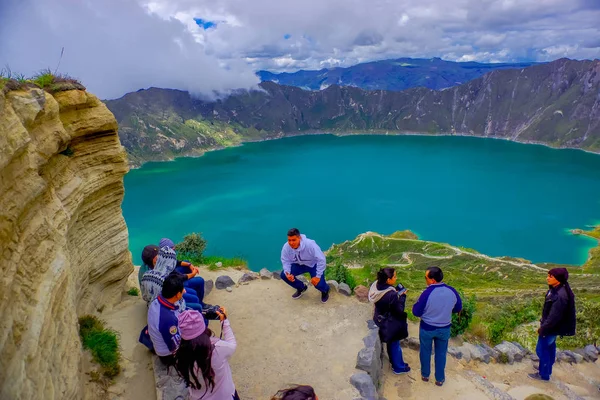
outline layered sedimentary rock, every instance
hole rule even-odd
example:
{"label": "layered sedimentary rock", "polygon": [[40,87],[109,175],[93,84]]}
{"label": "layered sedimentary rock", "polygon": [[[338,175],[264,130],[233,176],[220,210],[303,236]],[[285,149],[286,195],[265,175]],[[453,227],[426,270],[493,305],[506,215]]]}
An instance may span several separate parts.
{"label": "layered sedimentary rock", "polygon": [[119,141],[116,121],[111,112],[93,95],[83,90],[69,90],[52,95],[38,88],[0,93],[0,316],[2,320],[0,327],[0,399],[77,399],[82,397],[82,384],[79,379],[82,351],[78,330],[78,316],[112,306],[120,299],[126,278],[133,269],[128,248],[128,235],[121,208],[124,193],[123,178],[128,169],[125,152]]}

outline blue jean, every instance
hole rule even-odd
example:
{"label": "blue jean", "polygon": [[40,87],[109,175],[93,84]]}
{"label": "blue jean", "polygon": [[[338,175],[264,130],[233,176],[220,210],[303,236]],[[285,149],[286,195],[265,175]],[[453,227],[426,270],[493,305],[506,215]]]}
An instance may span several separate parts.
{"label": "blue jean", "polygon": [[191,289],[185,289],[186,291],[183,295],[186,304],[186,308],[190,308],[201,312],[203,308],[203,307],[195,293],[196,292]]}
{"label": "blue jean", "polygon": [[421,375],[426,378],[429,378],[431,371],[431,363],[432,347],[435,347],[435,354],[434,358],[435,364],[435,380],[442,383],[445,379],[446,354],[448,347],[448,343],[450,336],[450,327],[446,328],[440,328],[429,331],[421,328],[419,332],[420,350]]}
{"label": "blue jean", "polygon": [[404,362],[402,350],[400,346],[400,341],[398,340],[396,341],[389,342],[385,345],[387,345],[387,350],[388,354],[393,370],[397,372],[401,372],[405,370],[408,365]]}
{"label": "blue jean", "polygon": [[[295,264],[291,264],[291,273],[294,277],[305,273],[309,273],[312,278],[316,276],[316,267],[310,267],[294,263]],[[298,279],[295,279],[293,282],[289,281],[283,270],[281,276],[282,280],[292,287],[298,290],[302,290],[304,287],[304,283]],[[324,293],[330,290],[329,286],[326,282],[324,275],[316,286],[316,289]]]}
{"label": "blue jean", "polygon": [[549,380],[552,373],[552,368],[555,361],[556,355],[556,334],[551,336],[539,336],[536,347],[536,353],[540,360],[539,365],[539,373],[542,379]]}
{"label": "blue jean", "polygon": [[[184,282],[184,288],[190,288],[194,290],[195,294],[198,298],[200,304],[204,304],[203,300],[205,291],[204,286],[205,281],[201,276],[196,276],[190,279],[189,279]],[[181,274],[187,274],[191,272],[188,267],[176,267],[176,271]]]}

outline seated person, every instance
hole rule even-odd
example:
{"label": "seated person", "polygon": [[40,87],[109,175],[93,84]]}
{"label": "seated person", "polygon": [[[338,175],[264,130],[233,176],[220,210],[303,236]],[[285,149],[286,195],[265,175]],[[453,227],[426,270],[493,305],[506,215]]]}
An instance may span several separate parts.
{"label": "seated person", "polygon": [[[177,260],[175,269],[178,273],[188,275],[192,273],[196,269],[195,275],[189,279],[184,282],[184,286],[188,289],[193,289],[193,292],[197,297],[201,305],[205,306],[204,302],[205,282],[203,278],[198,275],[197,268],[193,266],[191,262]],[[165,246],[175,250],[175,246],[172,240],[164,238],[160,240],[159,247],[166,247]],[[188,290],[188,293],[193,293]],[[186,297],[186,301],[188,301]]]}
{"label": "seated person", "polygon": [[169,275],[164,281],[161,292],[151,303],[148,310],[148,333],[151,339],[155,352],[166,365],[172,365],[174,361],[174,354],[177,350],[181,341],[181,337],[179,329],[178,318],[180,311],[176,304],[182,299],[185,290],[183,286],[183,281],[180,275]]}
{"label": "seated person", "polygon": [[[172,248],[165,246],[160,249],[153,269],[149,269],[142,277],[140,286],[143,299],[149,303],[153,302],[161,292],[163,284],[166,278],[172,274],[179,276],[184,281],[191,279],[197,274],[197,269],[193,268],[192,273],[185,275],[181,275],[175,271],[176,265],[176,253]],[[199,298],[190,289],[190,293],[185,293],[183,297],[188,307],[200,311],[203,309]]]}
{"label": "seated person", "polygon": [[153,269],[158,257],[159,250],[158,246],[154,245],[148,245],[144,247],[141,256],[143,262],[139,269],[138,274],[138,280],[141,288],[141,281],[143,276],[148,270]]}

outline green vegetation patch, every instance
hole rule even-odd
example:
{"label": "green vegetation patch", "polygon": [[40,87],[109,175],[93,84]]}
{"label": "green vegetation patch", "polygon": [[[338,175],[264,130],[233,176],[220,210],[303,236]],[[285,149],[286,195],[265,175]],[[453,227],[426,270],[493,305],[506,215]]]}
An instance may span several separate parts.
{"label": "green vegetation patch", "polygon": [[482,255],[471,249],[463,248],[456,249],[450,245],[404,238],[400,235],[383,236],[375,233],[360,234],[356,239],[332,246],[327,253],[328,268],[327,273],[328,279],[333,279],[330,274],[348,273],[352,278],[342,277],[369,287],[376,279],[377,270],[384,267],[396,268],[398,281],[408,288],[407,297],[407,311],[410,321],[419,321],[409,310],[426,287],[424,276],[426,268],[438,265],[444,272],[444,281],[459,290],[465,306],[463,314],[453,316],[454,334],[460,334],[493,344],[506,340],[516,340],[526,346],[535,345],[545,292],[548,287],[546,283],[547,269],[566,266],[571,274],[569,281],[577,297],[578,323],[577,335],[572,338],[559,339],[559,347],[566,348],[580,347],[598,341],[600,326],[600,274],[596,272],[600,261],[600,246],[591,250],[590,259],[583,267],[547,263],[535,265],[524,259],[508,257],[493,258]]}
{"label": "green vegetation patch", "polygon": [[[175,246],[177,252],[180,258],[191,262],[197,265],[208,265],[209,270],[217,270],[223,268],[247,269],[247,261],[240,257],[232,257],[230,258],[218,256],[206,256],[203,254],[206,247],[206,240],[203,238],[201,233],[191,233],[183,237],[183,241],[179,243]],[[221,266],[216,265],[220,262]]]}
{"label": "green vegetation patch", "polygon": [[139,296],[140,292],[138,288],[134,287],[131,287],[127,292],[128,295],[133,296]]}
{"label": "green vegetation patch", "polygon": [[53,73],[50,69],[45,69],[40,71],[32,77],[27,77],[22,74],[15,74],[8,66],[0,70],[0,90],[6,92],[14,90],[23,90],[27,88],[40,88],[52,94],[57,92],[69,90],[86,90],[79,80],[64,74]]}
{"label": "green vegetation patch", "polygon": [[90,350],[93,360],[100,365],[104,376],[111,379],[117,376],[120,372],[121,368],[119,363],[120,357],[118,333],[105,327],[105,323],[96,317],[91,315],[87,315],[79,318],[80,332],[83,347]]}
{"label": "green vegetation patch", "polygon": [[[232,257],[230,258],[218,256],[206,256],[201,259],[201,264],[208,265],[208,269],[213,271],[224,268],[233,268],[241,270],[242,269],[248,269],[247,261],[240,257]],[[221,265],[219,268],[216,264],[220,261]]]}

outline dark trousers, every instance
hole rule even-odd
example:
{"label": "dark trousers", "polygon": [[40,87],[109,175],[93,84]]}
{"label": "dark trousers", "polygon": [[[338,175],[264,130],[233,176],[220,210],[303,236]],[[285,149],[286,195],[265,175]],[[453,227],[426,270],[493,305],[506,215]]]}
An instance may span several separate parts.
{"label": "dark trousers", "polygon": [[240,400],[240,398],[238,394],[237,390],[236,390],[233,397],[233,400]]}
{"label": "dark trousers", "polygon": [[[296,277],[297,276],[305,273],[309,273],[312,278],[316,276],[316,265],[312,267],[307,266],[294,263],[295,264],[291,264],[291,274]],[[281,276],[282,280],[292,287],[298,290],[302,290],[304,287],[304,283],[298,279],[295,279],[293,282],[289,281],[283,270]],[[324,293],[330,290],[329,286],[326,282],[324,274],[315,288]]]}
{"label": "dark trousers", "polygon": [[[198,299],[200,304],[204,306],[204,302],[203,302],[205,290],[204,286],[205,282],[203,278],[199,276],[196,276],[183,282],[186,289],[194,289],[194,294]],[[187,274],[191,272],[188,267],[177,267],[176,271],[181,274]],[[185,302],[188,302],[187,298]]]}
{"label": "dark trousers", "polygon": [[552,373],[552,368],[555,361],[556,355],[556,341],[557,335],[551,336],[539,336],[538,341],[536,347],[536,353],[540,360],[539,365],[539,374],[543,380],[549,380]]}

